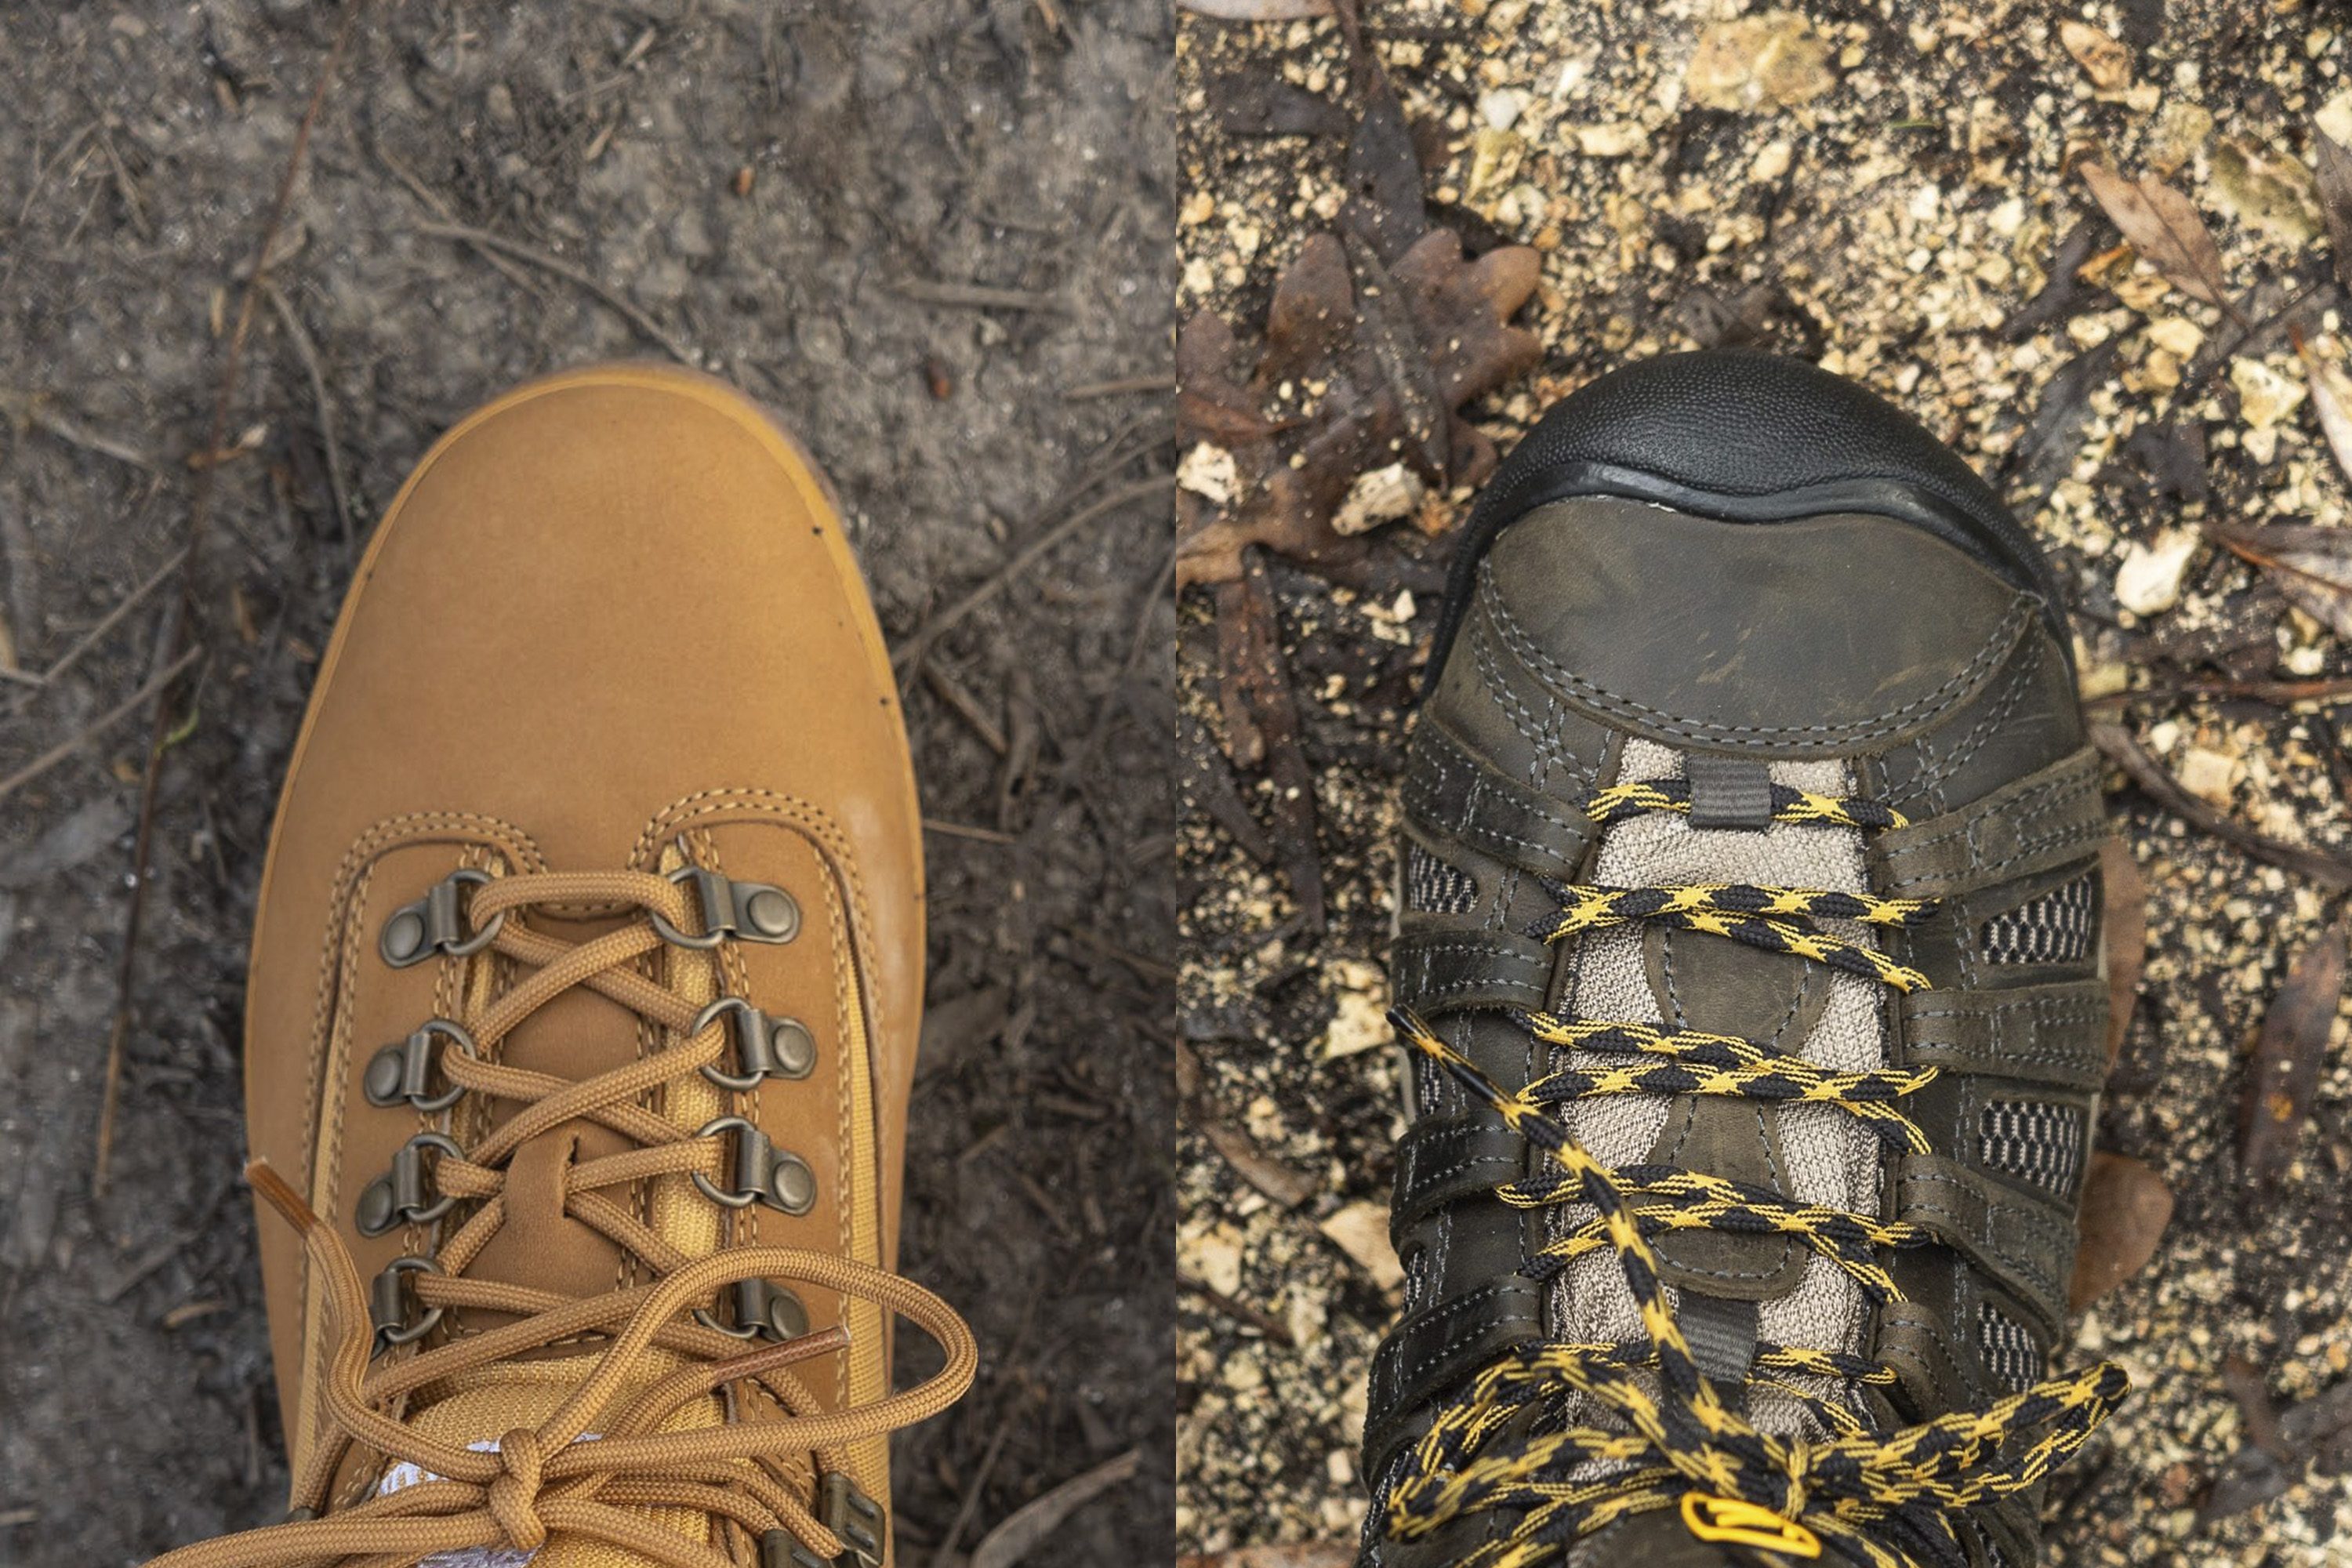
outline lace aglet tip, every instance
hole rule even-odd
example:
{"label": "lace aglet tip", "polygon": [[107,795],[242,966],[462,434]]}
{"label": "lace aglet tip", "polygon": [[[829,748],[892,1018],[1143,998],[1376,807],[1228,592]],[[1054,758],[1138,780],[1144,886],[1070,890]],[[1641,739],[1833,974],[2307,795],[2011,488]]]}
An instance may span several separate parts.
{"label": "lace aglet tip", "polygon": [[244,1174],[247,1184],[299,1233],[306,1236],[321,1222],[314,1211],[265,1158],[256,1157],[246,1165]]}

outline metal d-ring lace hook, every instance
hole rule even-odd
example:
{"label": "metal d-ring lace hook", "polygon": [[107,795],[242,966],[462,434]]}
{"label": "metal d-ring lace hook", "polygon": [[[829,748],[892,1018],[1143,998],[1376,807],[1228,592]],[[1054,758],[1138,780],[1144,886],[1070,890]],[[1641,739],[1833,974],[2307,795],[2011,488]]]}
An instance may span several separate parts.
{"label": "metal d-ring lace hook", "polygon": [[452,1108],[467,1090],[454,1082],[440,1095],[427,1093],[436,1063],[435,1038],[446,1039],[469,1058],[478,1058],[479,1052],[472,1035],[461,1025],[445,1018],[433,1018],[407,1037],[404,1041],[385,1046],[371,1059],[363,1078],[362,1093],[371,1105],[387,1108],[405,1101],[421,1113],[433,1114]]}
{"label": "metal d-ring lace hook", "polygon": [[374,1353],[424,1338],[443,1319],[444,1308],[431,1308],[414,1322],[409,1321],[409,1309],[415,1294],[405,1276],[416,1272],[442,1273],[440,1267],[431,1258],[416,1256],[396,1258],[374,1277],[371,1292],[371,1320],[374,1331]]}
{"label": "metal d-ring lace hook", "polygon": [[448,1158],[464,1159],[463,1149],[446,1134],[428,1131],[414,1135],[394,1153],[390,1170],[363,1189],[354,1207],[354,1226],[362,1236],[373,1237],[385,1234],[403,1224],[427,1224],[447,1213],[458,1200],[448,1193],[428,1201],[429,1174],[423,1154],[428,1148]]}
{"label": "metal d-ring lace hook", "polygon": [[406,968],[437,952],[447,957],[464,957],[480,951],[497,937],[504,923],[506,911],[501,910],[479,930],[467,931],[468,900],[460,899],[460,888],[486,885],[492,879],[487,872],[474,868],[458,868],[433,886],[424,897],[396,910],[387,919],[379,935],[379,952],[384,962],[394,968]]}
{"label": "metal d-ring lace hook", "polygon": [[798,905],[787,892],[773,884],[733,881],[715,871],[688,864],[666,874],[671,883],[691,887],[703,921],[701,934],[684,932],[657,910],[649,911],[651,923],[663,939],[676,945],[700,950],[713,949],[728,937],[764,943],[789,943],[798,933],[802,920]]}
{"label": "metal d-ring lace hook", "polygon": [[764,1014],[741,996],[722,996],[704,1007],[684,1031],[688,1038],[698,1036],[723,1014],[729,1016],[740,1074],[728,1074],[718,1063],[706,1064],[700,1070],[703,1077],[715,1085],[738,1093],[754,1090],[764,1078],[796,1079],[808,1078],[815,1065],[816,1047],[812,1032],[797,1019]]}
{"label": "metal d-ring lace hook", "polygon": [[807,1333],[811,1322],[804,1304],[793,1291],[762,1277],[738,1280],[731,1289],[734,1323],[721,1323],[709,1309],[696,1309],[692,1316],[703,1326],[738,1339],[762,1337],[782,1342]]}
{"label": "metal d-ring lace hook", "polygon": [[743,1208],[759,1202],[790,1215],[804,1215],[815,1206],[818,1186],[814,1170],[803,1157],[777,1147],[761,1130],[742,1116],[723,1116],[709,1121],[695,1133],[700,1139],[732,1131],[736,1136],[732,1190],[721,1190],[698,1171],[689,1173],[695,1184],[707,1197],[729,1208]]}

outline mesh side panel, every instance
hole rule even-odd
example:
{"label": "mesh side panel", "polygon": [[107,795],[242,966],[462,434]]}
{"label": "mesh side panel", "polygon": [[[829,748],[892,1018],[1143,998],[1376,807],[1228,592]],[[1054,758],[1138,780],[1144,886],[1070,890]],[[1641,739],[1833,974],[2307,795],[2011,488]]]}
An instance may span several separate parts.
{"label": "mesh side panel", "polygon": [[2025,1327],[1987,1304],[1979,1309],[1979,1340],[1981,1355],[1991,1382],[2012,1392],[2021,1392],[2040,1380],[2045,1368],[2042,1354]]}
{"label": "mesh side panel", "polygon": [[2035,1101],[2002,1100],[1987,1104],[1980,1116],[1979,1153],[1981,1164],[2061,1194],[2071,1192],[2078,1172],[2086,1131],[2085,1115],[2082,1108]]}
{"label": "mesh side panel", "polygon": [[1986,958],[1993,963],[2071,963],[2084,962],[2090,953],[2096,929],[2096,907],[2092,878],[2088,874],[2021,906],[1994,916],[1984,924],[1981,940]]}
{"label": "mesh side panel", "polygon": [[1477,895],[1476,882],[1466,872],[1430,854],[1416,844],[1408,848],[1406,882],[1408,908],[1413,911],[1450,915],[1465,914],[1476,906]]}

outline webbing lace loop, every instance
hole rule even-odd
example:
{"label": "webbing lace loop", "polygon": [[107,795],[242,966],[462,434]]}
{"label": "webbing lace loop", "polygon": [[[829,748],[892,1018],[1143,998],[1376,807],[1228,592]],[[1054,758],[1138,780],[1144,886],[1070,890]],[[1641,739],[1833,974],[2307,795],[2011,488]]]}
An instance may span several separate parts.
{"label": "webbing lace loop", "polygon": [[[1604,1248],[1616,1254],[1647,1343],[1553,1343],[1517,1349],[1486,1366],[1409,1451],[1389,1492],[1385,1528],[1399,1540],[1423,1539],[1453,1521],[1492,1510],[1517,1515],[1499,1535],[1474,1546],[1458,1568],[1533,1568],[1625,1517],[1678,1507],[1700,1539],[1822,1545],[1870,1568],[1916,1568],[1966,1562],[1953,1519],[1963,1510],[2029,1487],[2079,1447],[2129,1391],[2128,1378],[2112,1363],[2047,1381],[1989,1405],[1886,1433],[1794,1378],[1893,1387],[1895,1373],[1860,1355],[1761,1344],[1746,1382],[1792,1394],[1829,1437],[1811,1441],[1764,1432],[1701,1371],[1675,1318],[1651,1238],[1690,1229],[1792,1237],[1838,1266],[1874,1300],[1902,1299],[1877,1253],[1933,1239],[1918,1226],[1794,1202],[1776,1192],[1666,1165],[1612,1168],[1597,1162],[1548,1110],[1590,1095],[1693,1094],[1836,1107],[1893,1148],[1926,1152],[1926,1137],[1896,1103],[1935,1079],[1934,1069],[1834,1072],[1733,1037],[1638,1024],[1519,1015],[1537,1041],[1628,1060],[1562,1068],[1507,1093],[1408,1009],[1390,1013],[1397,1035],[1548,1156],[1553,1169],[1496,1189],[1514,1206],[1589,1205],[1593,1216],[1543,1245],[1527,1264],[1537,1279]],[[1927,977],[1881,952],[1822,930],[1822,919],[1899,930],[1930,918],[1933,901],[1738,884],[1651,888],[1556,887],[1559,910],[1535,929],[1548,942],[1617,925],[1654,922],[1788,952],[1905,991],[1927,988]],[[1773,787],[1774,821],[1876,830],[1904,826],[1901,816],[1876,803]],[[1650,812],[1688,812],[1688,784],[1669,780],[1612,786],[1588,800],[1587,816],[1604,827]],[[1570,1390],[1622,1427],[1521,1420]]]}

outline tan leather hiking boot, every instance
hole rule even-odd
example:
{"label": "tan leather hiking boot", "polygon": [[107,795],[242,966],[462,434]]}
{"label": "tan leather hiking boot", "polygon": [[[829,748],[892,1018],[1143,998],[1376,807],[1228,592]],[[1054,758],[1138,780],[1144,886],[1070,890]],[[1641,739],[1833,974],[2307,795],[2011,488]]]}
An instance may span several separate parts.
{"label": "tan leather hiking boot", "polygon": [[[436,1567],[616,1568],[646,1563],[864,1568],[888,1561],[887,1434],[946,1407],[971,1382],[971,1334],[943,1302],[891,1274],[922,984],[922,871],[918,806],[891,669],[835,509],[809,461],[754,405],[709,379],[630,364],[567,374],[521,387],[465,419],[433,448],[386,513],[341,615],[289,773],[260,897],[249,985],[247,1070],[256,1189],[295,1224],[263,1217],[263,1268],[298,1523],[175,1552],[174,1565],[428,1556]],[[889,1392],[894,1313],[942,1342],[945,1370],[913,1391]]]}

